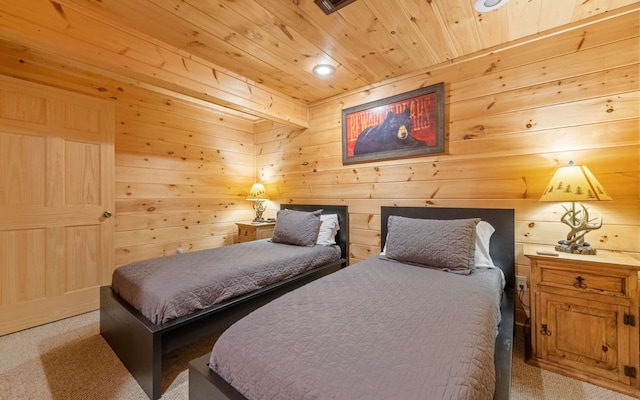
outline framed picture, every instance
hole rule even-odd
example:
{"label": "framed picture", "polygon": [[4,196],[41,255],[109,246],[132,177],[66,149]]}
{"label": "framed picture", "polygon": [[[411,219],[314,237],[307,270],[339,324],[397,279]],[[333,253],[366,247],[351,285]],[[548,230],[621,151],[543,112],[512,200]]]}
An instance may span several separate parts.
{"label": "framed picture", "polygon": [[342,152],[343,164],[347,164],[401,158],[429,154],[443,153],[445,149],[444,118],[444,82],[427,87],[342,110]]}

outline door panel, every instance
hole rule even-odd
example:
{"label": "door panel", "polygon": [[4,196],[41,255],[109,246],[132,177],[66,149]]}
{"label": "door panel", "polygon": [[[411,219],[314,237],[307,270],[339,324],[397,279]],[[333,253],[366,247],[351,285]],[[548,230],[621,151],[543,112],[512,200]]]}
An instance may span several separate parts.
{"label": "door panel", "polygon": [[100,205],[101,199],[99,191],[101,187],[100,166],[100,145],[67,141],[65,144],[65,158],[66,162],[65,169],[66,174],[65,197],[65,201],[66,205]]}
{"label": "door panel", "polygon": [[628,329],[621,322],[622,316],[628,311],[628,307],[545,293],[541,293],[541,304],[547,311],[542,320],[548,327],[547,335],[540,335],[546,352],[546,360],[561,365],[565,365],[577,370],[596,375],[615,381],[628,383],[628,377],[623,376],[623,366],[629,362],[628,357],[630,339]]}
{"label": "door panel", "polygon": [[582,306],[566,302],[562,303],[552,301],[548,302],[550,319],[549,327],[557,332],[561,332],[565,334],[557,334],[550,347],[550,356],[560,357],[592,364],[611,370],[617,369],[617,349],[618,345],[617,330],[617,310],[603,310],[592,307]]}
{"label": "door panel", "polygon": [[44,191],[46,172],[45,159],[46,139],[41,137],[4,133],[0,137],[0,163],[2,167],[0,179],[0,206],[44,205]]}
{"label": "door panel", "polygon": [[39,298],[45,295],[44,279],[45,267],[45,229],[31,229],[29,230],[21,230],[0,232],[0,265],[4,266],[0,291],[0,301],[4,304],[14,304]]}
{"label": "door panel", "polygon": [[114,177],[114,108],[111,102],[6,77],[0,77],[0,335],[96,309],[99,305],[98,287],[109,283],[113,267],[113,220],[103,217],[104,211],[114,209],[113,191]]}

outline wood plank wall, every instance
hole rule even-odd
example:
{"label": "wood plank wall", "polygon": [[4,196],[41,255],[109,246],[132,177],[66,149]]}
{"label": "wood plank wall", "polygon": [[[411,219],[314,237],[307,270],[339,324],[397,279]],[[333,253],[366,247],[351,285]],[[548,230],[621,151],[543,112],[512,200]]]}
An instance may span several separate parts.
{"label": "wood plank wall", "polygon": [[237,231],[235,222],[251,220],[253,216],[252,204],[244,199],[255,178],[253,120],[242,118],[238,114],[195,99],[158,94],[133,85],[108,78],[95,73],[76,69],[49,55],[0,41],[0,74],[7,75],[72,91],[109,99],[116,103],[115,171],[115,265],[172,254],[180,247],[187,251],[217,247],[235,242]]}
{"label": "wood plank wall", "polygon": [[[349,204],[352,264],[379,252],[379,211],[381,205],[515,208],[518,273],[528,275],[529,262],[521,256],[523,243],[551,244],[566,235],[568,228],[559,222],[561,205],[537,201],[555,169],[571,160],[588,165],[615,200],[589,204],[593,213],[603,215],[605,227],[586,236],[597,248],[640,254],[639,166],[638,11],[570,30],[449,64],[311,105],[308,130],[294,129],[266,121],[256,124],[196,99],[153,93],[135,85],[104,77],[96,70],[78,70],[59,57],[0,41],[0,73],[116,101],[116,264],[174,253],[179,246],[187,251],[232,243],[236,230],[234,222],[252,219],[251,204],[243,199],[254,178],[254,159],[272,202],[264,216],[274,216],[278,202]],[[448,154],[345,166],[341,165],[341,109],[440,82],[445,82],[448,137]]]}
{"label": "wood plank wall", "polygon": [[[516,213],[517,274],[529,275],[529,262],[522,254],[523,243],[551,245],[566,236],[569,228],[558,221],[563,210],[560,204],[538,202],[543,190],[558,166],[566,165],[570,160],[587,165],[615,200],[608,202],[587,203],[593,215],[603,214],[604,227],[588,234],[587,239],[597,248],[640,254],[639,117],[639,14],[633,13],[581,27],[490,54],[445,65],[404,79],[385,82],[376,87],[323,101],[310,106],[309,130],[297,130],[268,123],[258,124],[256,141],[259,172],[270,196],[279,202],[347,204],[350,212],[350,262],[355,263],[380,252],[380,205],[462,207],[514,208]],[[350,107],[433,84],[445,82],[448,141],[448,154],[343,166],[341,158],[341,109]]]}
{"label": "wood plank wall", "polygon": [[145,104],[119,101],[116,108],[116,180],[115,184],[116,206],[115,263],[119,265],[138,260],[174,254],[180,246],[185,252],[233,244],[237,235],[236,221],[250,221],[254,217],[250,202],[245,201],[246,195],[254,180],[253,121],[224,114],[180,100],[153,96]]}

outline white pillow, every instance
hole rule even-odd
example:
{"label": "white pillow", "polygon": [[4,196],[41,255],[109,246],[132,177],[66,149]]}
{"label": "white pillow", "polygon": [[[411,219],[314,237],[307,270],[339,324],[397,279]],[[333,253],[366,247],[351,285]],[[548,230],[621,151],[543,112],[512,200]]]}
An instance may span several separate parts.
{"label": "white pillow", "polygon": [[[497,268],[493,262],[489,251],[490,239],[495,230],[493,226],[487,222],[481,220],[476,226],[475,259],[475,267],[486,268]],[[386,256],[386,241],[385,246],[380,255]]]}
{"label": "white pillow", "polygon": [[317,244],[327,246],[336,244],[335,237],[340,228],[337,214],[323,214],[320,216],[321,224],[317,240]]}
{"label": "white pillow", "polygon": [[476,226],[475,260],[475,266],[483,268],[496,268],[490,255],[489,249],[491,236],[495,232],[495,228],[492,225],[485,221],[480,221]]}

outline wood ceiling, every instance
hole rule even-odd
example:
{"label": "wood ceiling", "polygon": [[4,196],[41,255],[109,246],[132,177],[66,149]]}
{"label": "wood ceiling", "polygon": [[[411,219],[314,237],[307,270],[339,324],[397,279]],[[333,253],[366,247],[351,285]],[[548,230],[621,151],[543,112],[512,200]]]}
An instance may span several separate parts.
{"label": "wood ceiling", "polygon": [[[253,97],[258,89],[264,88],[272,99],[274,93],[302,105],[408,74],[426,71],[435,66],[492,49],[505,44],[631,5],[638,5],[638,0],[510,0],[503,6],[491,12],[479,13],[473,9],[474,0],[359,0],[328,16],[310,0],[30,0],[34,7],[12,0],[0,0],[0,16],[9,21],[8,14],[40,24],[48,24],[41,15],[45,7],[56,11],[58,19],[64,19],[69,26],[51,27],[65,34],[72,34],[71,25],[75,29],[76,39],[91,40],[107,33],[82,31],[89,29],[101,29],[99,24],[71,23],[74,12],[121,31],[134,32],[141,40],[162,42],[183,57],[184,70],[190,69],[184,60],[192,58],[225,71],[234,82],[246,82]],[[240,111],[259,110],[253,115],[270,116],[252,103],[243,105],[231,95],[217,97],[209,92],[201,99],[215,98],[217,103]],[[327,63],[337,67],[334,76],[321,78],[312,74],[312,68],[318,63]],[[176,80],[147,72],[149,84],[158,85],[158,80],[171,81],[164,87],[178,92]],[[13,35],[0,33],[0,40],[19,42],[24,45],[35,45],[23,34]],[[63,53],[62,45],[50,43],[44,51]],[[68,57],[92,65],[86,50],[82,55]],[[134,71],[132,67],[121,62],[112,72]],[[148,54],[149,63],[163,69],[168,61],[158,62]],[[122,50],[113,49],[116,54],[131,53],[137,50],[132,47]],[[276,120],[296,118],[276,115]],[[209,78],[220,80],[213,69],[214,76]],[[233,83],[226,90],[232,92]]]}

